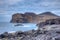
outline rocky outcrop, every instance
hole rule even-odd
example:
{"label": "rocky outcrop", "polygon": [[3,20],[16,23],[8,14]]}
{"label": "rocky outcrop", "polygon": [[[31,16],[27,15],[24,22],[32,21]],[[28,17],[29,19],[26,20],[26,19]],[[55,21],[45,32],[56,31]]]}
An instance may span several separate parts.
{"label": "rocky outcrop", "polygon": [[38,15],[32,12],[27,12],[23,14],[21,13],[17,13],[12,15],[12,18],[10,22],[15,23],[36,23],[45,22],[46,20],[58,18],[59,16],[56,15],[50,12],[46,12],[39,14]]}
{"label": "rocky outcrop", "polygon": [[27,16],[21,13],[19,13],[21,14],[17,13],[13,15],[12,18],[11,22],[14,23],[25,23],[26,22],[27,23],[28,22],[27,17]]}
{"label": "rocky outcrop", "polygon": [[60,25],[60,18],[58,18],[54,19],[47,20],[44,22],[38,23],[37,25],[39,29],[47,25],[51,26],[49,25],[56,25],[54,26],[59,25]]}
{"label": "rocky outcrop", "polygon": [[[39,14],[40,19],[39,17],[37,20],[38,20],[38,23],[43,22],[45,22],[47,20],[59,18],[60,17],[51,12],[46,12]],[[39,22],[39,20],[40,20],[40,21]]]}
{"label": "rocky outcrop", "polygon": [[32,17],[27,15],[16,13],[18,14],[14,14],[12,17],[12,18],[11,22],[14,23],[28,23],[28,21],[29,23],[28,18]]}
{"label": "rocky outcrop", "polygon": [[25,12],[24,14],[28,16],[27,18],[30,23],[35,23],[36,19],[36,15],[37,16],[35,13],[31,12]]}
{"label": "rocky outcrop", "polygon": [[33,19],[35,19],[36,15],[35,13],[27,12],[25,14],[19,13],[14,14],[12,17],[12,18],[11,22],[14,23],[26,23],[33,22]]}
{"label": "rocky outcrop", "polygon": [[56,32],[59,33],[60,31],[59,32],[60,28],[60,18],[58,18],[54,19],[46,20],[45,22],[41,22],[37,24],[38,30],[50,31]]}

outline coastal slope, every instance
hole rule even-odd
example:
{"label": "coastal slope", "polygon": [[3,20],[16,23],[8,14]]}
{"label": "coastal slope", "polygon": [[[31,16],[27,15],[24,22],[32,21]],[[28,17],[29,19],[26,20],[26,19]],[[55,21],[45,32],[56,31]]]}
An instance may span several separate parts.
{"label": "coastal slope", "polygon": [[31,12],[25,12],[24,14],[20,13],[13,14],[12,17],[11,21],[9,22],[14,23],[38,23],[46,21],[46,20],[58,18],[60,16],[58,16],[51,12],[46,12],[38,14]]}

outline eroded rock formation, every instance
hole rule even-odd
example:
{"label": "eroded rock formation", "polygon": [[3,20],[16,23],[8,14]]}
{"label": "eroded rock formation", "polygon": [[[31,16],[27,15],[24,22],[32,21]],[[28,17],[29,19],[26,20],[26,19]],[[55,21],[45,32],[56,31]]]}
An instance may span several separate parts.
{"label": "eroded rock formation", "polygon": [[46,12],[39,14],[38,15],[32,12],[27,12],[23,14],[21,13],[17,13],[12,15],[12,18],[10,22],[15,23],[38,23],[43,22],[49,19],[54,19],[60,17],[50,12]]}

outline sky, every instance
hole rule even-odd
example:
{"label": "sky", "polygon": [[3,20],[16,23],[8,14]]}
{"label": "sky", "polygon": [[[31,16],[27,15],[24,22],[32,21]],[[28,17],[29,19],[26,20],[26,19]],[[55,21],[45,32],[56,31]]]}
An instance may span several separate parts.
{"label": "sky", "polygon": [[48,11],[52,12],[57,15],[60,15],[60,0],[0,0],[0,22],[9,22],[11,20],[11,16],[15,13],[20,13],[29,12],[33,12],[37,14]]}

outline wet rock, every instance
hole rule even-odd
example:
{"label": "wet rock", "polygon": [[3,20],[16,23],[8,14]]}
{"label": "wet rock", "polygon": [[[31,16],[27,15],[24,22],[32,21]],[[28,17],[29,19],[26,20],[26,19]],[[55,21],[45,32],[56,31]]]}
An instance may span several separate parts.
{"label": "wet rock", "polygon": [[0,38],[4,38],[8,37],[8,32],[6,32],[2,34],[1,33]]}
{"label": "wet rock", "polygon": [[60,40],[60,38],[55,38],[55,40]]}

